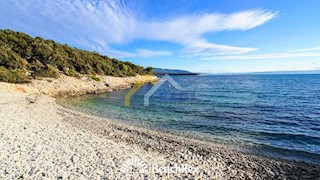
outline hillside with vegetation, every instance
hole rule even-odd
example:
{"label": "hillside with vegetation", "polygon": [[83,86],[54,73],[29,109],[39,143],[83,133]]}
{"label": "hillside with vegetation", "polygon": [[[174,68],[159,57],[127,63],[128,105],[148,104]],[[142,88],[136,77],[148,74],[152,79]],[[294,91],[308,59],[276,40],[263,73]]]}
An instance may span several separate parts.
{"label": "hillside with vegetation", "polygon": [[24,33],[17,32],[10,30],[0,30],[0,81],[15,83],[25,83],[31,80],[43,77],[58,78],[60,74],[64,74],[68,76],[81,77],[81,75],[91,75],[93,78],[96,75],[105,75],[121,77],[128,76],[134,76],[138,74],[142,75],[153,74],[153,67],[144,68],[128,62],[123,62],[116,59],[101,55],[100,54],[79,49],[57,43],[52,40],[46,40],[40,37],[34,38]]}

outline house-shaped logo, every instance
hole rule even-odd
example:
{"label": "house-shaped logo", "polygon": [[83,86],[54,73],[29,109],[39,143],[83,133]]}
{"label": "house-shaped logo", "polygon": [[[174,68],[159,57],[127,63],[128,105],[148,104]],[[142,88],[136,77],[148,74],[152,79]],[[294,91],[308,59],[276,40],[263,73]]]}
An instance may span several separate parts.
{"label": "house-shaped logo", "polygon": [[182,90],[182,88],[170,75],[166,74],[165,74],[156,85],[153,86],[144,96],[144,106],[149,106],[149,100],[152,95],[167,81],[175,88],[179,90]]}
{"label": "house-shaped logo", "polygon": [[[182,88],[170,75],[166,74],[159,80],[159,82],[150,89],[144,96],[144,106],[149,106],[150,102],[150,98],[167,80],[175,89],[180,90],[182,90]],[[132,88],[126,95],[125,98],[125,106],[130,106],[131,96],[133,95],[139,90],[140,86]]]}

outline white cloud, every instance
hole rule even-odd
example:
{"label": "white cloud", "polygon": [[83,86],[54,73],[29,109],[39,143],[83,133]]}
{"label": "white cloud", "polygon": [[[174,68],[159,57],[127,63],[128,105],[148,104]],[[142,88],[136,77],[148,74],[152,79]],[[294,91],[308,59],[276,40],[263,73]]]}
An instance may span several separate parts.
{"label": "white cloud", "polygon": [[156,51],[152,52],[144,50],[138,50],[135,53],[123,52],[111,49],[111,45],[123,45],[137,39],[144,39],[158,41],[164,41],[178,44],[182,46],[182,51],[185,56],[204,56],[221,55],[240,54],[255,51],[255,48],[245,47],[236,47],[229,45],[222,45],[211,42],[205,39],[205,34],[211,32],[240,30],[244,31],[261,25],[276,17],[276,13],[270,11],[254,9],[228,14],[211,13],[187,15],[159,21],[153,21],[143,20],[136,14],[135,10],[130,8],[125,2],[119,0],[107,1],[60,0],[53,1],[33,0],[20,0],[10,1],[0,0],[0,15],[1,28],[11,28],[32,34],[50,38],[82,48],[98,51],[109,55],[118,56],[134,56],[138,55],[146,57],[150,57],[154,55],[168,55],[172,54],[164,51]]}
{"label": "white cloud", "polygon": [[251,52],[256,50],[256,48],[237,47],[226,45],[221,45],[209,42],[202,37],[207,33],[212,32],[239,30],[247,30],[263,24],[275,17],[276,13],[268,11],[258,10],[249,10],[230,14],[219,14],[213,13],[193,15],[185,16],[160,22],[145,22],[142,29],[143,37],[147,39],[174,42],[183,45],[184,47],[183,51],[186,56],[205,56],[229,54],[239,54]]}
{"label": "white cloud", "polygon": [[136,56],[140,57],[144,57],[146,58],[151,57],[166,56],[170,55],[173,53],[170,51],[154,51],[146,49],[137,49],[136,52]]}
{"label": "white cloud", "polygon": [[249,55],[245,55],[227,56],[219,56],[204,58],[201,59],[205,60],[244,60],[261,59],[269,59],[286,58],[303,57],[320,57],[320,53],[277,53],[273,54],[263,54]]}
{"label": "white cloud", "polygon": [[302,49],[296,50],[290,52],[302,52],[311,51],[315,51],[320,50],[320,47],[317,47],[313,48]]}
{"label": "white cloud", "polygon": [[149,58],[154,57],[167,56],[173,54],[171,51],[158,50],[142,49],[137,49],[133,52],[118,51],[118,50],[109,49],[108,52],[108,56],[121,58],[132,57],[136,57]]}
{"label": "white cloud", "polygon": [[235,47],[224,45],[220,45],[212,43],[210,43],[204,40],[200,40],[196,41],[196,40],[190,44],[186,45],[183,51],[183,54],[188,57],[203,56],[226,55],[224,54],[241,54],[251,52],[257,50],[256,48],[251,48]]}
{"label": "white cloud", "polygon": [[0,0],[0,7],[1,17],[0,15],[1,28],[12,28],[35,35],[54,39],[60,42],[67,43],[91,50],[96,50],[102,52],[107,52],[112,51],[109,45],[116,44],[122,44],[130,41],[135,34],[135,30],[137,26],[137,20],[132,14],[134,13],[129,9],[120,1],[93,1],[71,0],[58,0],[54,1],[32,0],[18,0],[10,2],[4,0]]}
{"label": "white cloud", "polygon": [[112,49],[108,49],[104,51],[109,53],[107,55],[110,57],[124,58],[127,57],[136,57],[136,54],[134,53],[122,51]]}

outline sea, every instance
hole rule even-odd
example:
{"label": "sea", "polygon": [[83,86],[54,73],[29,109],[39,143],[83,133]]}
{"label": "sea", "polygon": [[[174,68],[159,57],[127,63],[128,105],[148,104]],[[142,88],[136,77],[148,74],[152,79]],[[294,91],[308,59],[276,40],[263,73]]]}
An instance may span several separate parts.
{"label": "sea", "polygon": [[267,75],[262,75],[186,75],[164,76],[158,85],[148,84],[139,87],[100,94],[63,98],[56,100],[59,104],[65,107],[103,117],[119,122],[163,132],[170,133],[211,142],[225,144],[246,152],[280,158],[310,162],[320,164],[320,74],[299,74],[279,75],[275,74]]}

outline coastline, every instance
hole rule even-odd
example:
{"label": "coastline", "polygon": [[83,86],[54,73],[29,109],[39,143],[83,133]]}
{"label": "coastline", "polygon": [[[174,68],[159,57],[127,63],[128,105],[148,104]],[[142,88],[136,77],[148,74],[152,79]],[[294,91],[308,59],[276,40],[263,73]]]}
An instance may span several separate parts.
{"label": "coastline", "polygon": [[128,77],[99,76],[96,77],[100,80],[98,81],[93,79],[92,77],[84,75],[80,78],[71,77],[62,74],[58,79],[50,78],[42,78],[38,80],[32,80],[31,83],[21,84],[16,84],[10,83],[0,82],[0,93],[13,93],[33,95],[46,95],[52,97],[57,97],[76,96],[88,94],[94,94],[106,92],[111,92],[117,90],[130,88],[136,84],[152,83],[157,81],[159,79],[155,76],[146,75],[142,76],[140,75]]}
{"label": "coastline", "polygon": [[[55,96],[78,95],[89,92],[96,93],[101,86],[90,86],[92,91],[83,90],[78,94],[76,90],[54,91],[37,91],[34,86],[29,89],[21,85],[9,88],[4,88],[12,85],[2,86],[7,83],[2,83],[0,92],[0,127],[1,139],[0,162],[2,168],[1,179],[16,178],[22,177],[27,179],[42,178],[69,178],[73,179],[86,178],[99,178],[118,179],[127,177],[120,170],[124,162],[130,158],[137,158],[149,165],[155,164],[162,166],[177,164],[187,164],[198,168],[199,172],[194,174],[175,173],[171,174],[154,173],[134,174],[140,178],[157,179],[170,179],[174,178],[187,179],[310,179],[319,179],[320,166],[309,163],[270,158],[241,152],[225,145],[202,141],[128,125],[65,108],[55,103]],[[107,87],[103,91],[130,87],[135,81],[133,77],[131,80],[123,80],[124,84],[119,85],[119,81]],[[87,79],[90,83],[95,84],[95,82]],[[103,84],[104,82],[96,82]]]}

